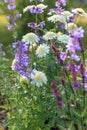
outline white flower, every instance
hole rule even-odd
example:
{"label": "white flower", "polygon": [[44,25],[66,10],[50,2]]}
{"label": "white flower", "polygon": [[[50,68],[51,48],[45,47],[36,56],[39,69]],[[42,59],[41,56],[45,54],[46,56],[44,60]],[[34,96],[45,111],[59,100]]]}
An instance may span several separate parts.
{"label": "white flower", "polygon": [[65,17],[61,15],[56,14],[48,18],[48,21],[50,21],[54,23],[59,22],[64,23],[65,25],[66,21]]}
{"label": "white flower", "polygon": [[70,32],[78,27],[77,26],[75,23],[67,23],[69,24],[65,25],[65,29],[69,30],[67,31]]}
{"label": "white flower", "polygon": [[62,15],[66,18],[64,19],[68,19],[68,18],[73,16],[73,14],[68,11],[63,11]]}
{"label": "white flower", "polygon": [[31,44],[38,43],[38,41],[39,39],[37,35],[33,33],[28,33],[24,36],[23,37],[22,41],[26,43],[27,44]]}
{"label": "white flower", "polygon": [[36,7],[33,5],[29,5],[31,6],[27,6],[23,9],[23,13],[27,12],[29,10],[33,7]]}
{"label": "white flower", "polygon": [[68,43],[70,39],[70,36],[65,34],[59,34],[57,38],[59,42],[60,41],[62,43]]}
{"label": "white flower", "polygon": [[47,5],[42,4],[38,4],[37,7],[42,9],[46,9],[47,7]]}
{"label": "white flower", "polygon": [[43,37],[44,40],[51,40],[56,38],[57,36],[57,34],[53,32],[50,31],[46,33]]}
{"label": "white flower", "polygon": [[45,55],[49,53],[49,49],[50,47],[48,45],[44,44],[40,44],[37,49],[36,52],[37,57],[41,57],[40,58],[47,56]]}
{"label": "white flower", "polygon": [[46,73],[40,72],[42,71],[33,70],[33,73],[31,75],[31,79],[34,81],[31,83],[37,84],[35,85],[39,87],[42,86],[44,84],[46,84],[47,80],[47,78],[45,74]]}
{"label": "white flower", "polygon": [[72,12],[76,13],[78,15],[87,17],[87,13],[81,8],[75,8],[77,9],[72,9]]}

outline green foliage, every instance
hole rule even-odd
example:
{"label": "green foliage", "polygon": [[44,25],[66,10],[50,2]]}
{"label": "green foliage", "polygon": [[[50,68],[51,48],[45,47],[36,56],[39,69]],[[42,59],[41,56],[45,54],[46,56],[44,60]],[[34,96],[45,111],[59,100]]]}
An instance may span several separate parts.
{"label": "green foliage", "polygon": [[[36,48],[32,48],[32,51],[29,51],[29,55],[31,60],[28,69],[30,68],[39,70],[42,71],[43,69],[47,76],[48,81],[46,85],[39,87],[33,84],[31,84],[31,81],[21,80],[21,75],[18,73],[11,70],[12,59],[2,58],[4,57],[0,55],[0,64],[1,62],[0,69],[0,75],[1,97],[5,96],[5,100],[4,105],[1,105],[0,108],[5,110],[7,115],[6,119],[4,123],[5,126],[8,126],[9,130],[51,130],[55,128],[55,129],[64,130],[66,129],[71,130],[85,130],[85,125],[87,128],[87,100],[85,106],[85,108],[83,103],[84,97],[86,100],[87,94],[85,98],[83,92],[84,92],[83,88],[79,89],[74,89],[74,91],[72,94],[72,89],[70,85],[69,80],[71,81],[72,79],[70,75],[70,71],[68,74],[65,74],[66,70],[65,69],[65,63],[64,66],[58,64],[58,61],[51,50],[49,54],[44,58],[37,58],[35,54]],[[15,31],[14,35],[18,35],[18,39],[21,39],[22,35],[23,35],[28,32],[32,31],[32,29],[28,29],[27,26],[27,22],[33,21],[34,19],[33,15],[25,13],[22,18],[21,21],[22,22],[18,21],[19,26],[17,28],[17,32]],[[65,103],[64,107],[59,107],[55,98],[52,91],[51,84],[53,80],[57,82],[58,86],[61,96]],[[27,2],[25,1],[20,0],[15,2],[17,2],[17,11],[18,9],[20,13],[22,13],[22,9],[26,6],[27,6]],[[56,32],[56,28],[53,29],[54,25],[47,23],[46,28],[45,30],[39,28],[40,33],[43,34],[49,29],[55,32]],[[61,83],[61,77],[60,75],[64,76],[66,81],[66,89]],[[8,54],[11,55],[11,58],[13,57],[13,51],[9,45],[8,49]],[[37,20],[42,20],[47,18],[46,12]],[[60,43],[56,44],[57,49],[62,48],[63,45],[60,45]],[[49,4],[49,9],[53,5],[55,1],[52,1],[50,5]],[[50,1],[44,1],[47,5]],[[32,63],[36,62],[36,66]],[[55,40],[53,40],[52,43],[55,43]],[[66,63],[70,62],[68,61],[68,59]],[[20,9],[19,7],[20,4]],[[69,108],[68,106],[69,103]]]}

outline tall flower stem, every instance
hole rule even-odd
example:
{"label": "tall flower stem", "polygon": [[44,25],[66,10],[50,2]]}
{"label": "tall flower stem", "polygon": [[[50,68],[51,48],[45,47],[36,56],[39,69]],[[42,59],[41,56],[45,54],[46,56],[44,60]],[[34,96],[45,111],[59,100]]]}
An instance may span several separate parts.
{"label": "tall flower stem", "polygon": [[[82,41],[78,41],[80,42],[81,52],[84,65],[85,65],[85,57],[83,45],[81,42]],[[83,108],[85,108],[85,97],[86,99],[85,89],[83,92],[84,99],[83,100]],[[84,76],[82,76],[83,88],[84,90],[85,82]]]}
{"label": "tall flower stem", "polygon": [[[65,73],[68,79],[69,84],[71,89],[74,96],[75,101],[76,99],[76,95],[72,87],[71,83],[67,70],[64,68]],[[76,108],[78,108],[78,105],[76,100]]]}
{"label": "tall flower stem", "polygon": [[[85,97],[86,99],[85,89],[83,93],[84,97],[83,106],[85,109]],[[85,57],[84,52],[82,54],[83,60],[84,66],[85,64]],[[85,85],[85,81],[83,76],[83,88]]]}
{"label": "tall flower stem", "polygon": [[[36,11],[36,21],[35,21],[37,25],[38,20],[37,22],[38,18],[38,15]],[[37,5],[37,0],[35,1],[36,7]]]}
{"label": "tall flower stem", "polygon": [[71,117],[70,105],[69,104],[68,100],[68,96],[66,87],[64,79],[62,79],[62,84],[64,87],[66,98],[67,102],[67,106],[70,117]]}

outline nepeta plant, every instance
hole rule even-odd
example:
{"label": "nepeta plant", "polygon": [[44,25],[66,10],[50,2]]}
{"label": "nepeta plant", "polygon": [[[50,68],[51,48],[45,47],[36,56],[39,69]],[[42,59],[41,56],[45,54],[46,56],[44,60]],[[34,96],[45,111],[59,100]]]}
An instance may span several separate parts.
{"label": "nepeta plant", "polygon": [[[12,69],[18,72],[15,77],[17,77],[13,94],[12,99],[14,100],[10,100],[10,105],[12,106],[10,114],[10,118],[8,115],[8,126],[10,130],[24,130],[28,129],[39,130],[56,130],[54,129],[63,130],[67,129],[74,130],[86,130],[87,126],[86,124],[87,120],[87,111],[86,113],[87,107],[86,97],[87,83],[86,85],[87,79],[87,71],[85,63],[85,52],[84,47],[82,41],[83,36],[84,38],[84,31],[83,27],[78,27],[75,23],[75,17],[78,15],[87,16],[86,12],[80,8],[70,10],[72,11],[65,10],[66,0],[58,0],[55,4],[55,8],[50,9],[48,14],[47,21],[49,22],[41,21],[40,22],[40,18],[48,6],[42,3],[42,2],[46,3],[42,0],[30,0],[30,3],[34,2],[34,4],[28,6],[23,9],[23,13],[31,13],[33,18],[35,15],[35,21],[28,22],[28,26],[31,31],[24,35],[21,41],[14,42],[13,46],[15,49],[15,56],[14,60],[12,64]],[[49,28],[49,30],[45,29],[45,24],[49,24],[50,22],[53,24],[53,28]],[[15,105],[12,105],[14,101]]]}

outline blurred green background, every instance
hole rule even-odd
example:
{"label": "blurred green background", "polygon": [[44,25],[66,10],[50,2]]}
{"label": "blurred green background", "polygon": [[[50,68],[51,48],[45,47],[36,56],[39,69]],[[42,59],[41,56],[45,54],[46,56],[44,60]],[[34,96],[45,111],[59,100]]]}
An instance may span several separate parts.
{"label": "blurred green background", "polygon": [[[7,15],[11,14],[9,13],[11,12],[7,10],[7,8],[6,4],[3,3],[3,0],[1,0],[0,5],[0,42],[4,44],[4,48],[6,51],[7,46],[10,45],[11,45],[11,44],[14,40],[12,35],[12,31],[8,31],[7,28],[8,21],[7,20]],[[22,20],[19,19],[17,28],[18,34],[18,39],[21,39],[22,35],[29,31],[27,27],[27,21],[28,23],[30,19],[31,21],[31,16],[27,15],[23,15],[23,16]],[[79,2],[82,0],[68,0],[67,3],[67,9],[76,8],[74,7],[80,8],[80,7],[84,9],[87,13],[87,2]],[[87,42],[86,44],[87,40],[86,38],[87,36],[87,18],[82,17],[78,17],[76,20],[76,22],[78,25],[82,25],[85,31],[85,37],[83,39],[84,44],[87,49]],[[28,4],[30,3],[26,0],[18,0],[18,1],[16,0],[16,6],[17,4],[16,12],[22,13],[23,12],[22,9],[28,5],[26,4]],[[45,0],[45,4],[48,4],[50,9],[52,6],[53,8],[53,6],[56,1],[57,0],[52,0],[50,3],[50,0]],[[45,18],[45,14],[43,17]],[[47,26],[49,26],[48,24]]]}

